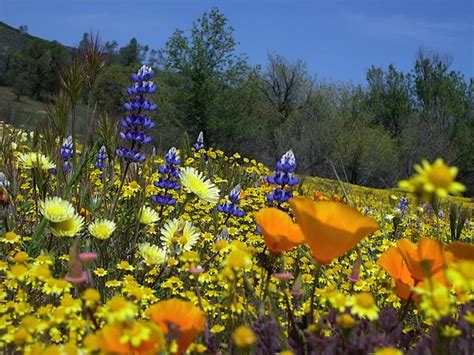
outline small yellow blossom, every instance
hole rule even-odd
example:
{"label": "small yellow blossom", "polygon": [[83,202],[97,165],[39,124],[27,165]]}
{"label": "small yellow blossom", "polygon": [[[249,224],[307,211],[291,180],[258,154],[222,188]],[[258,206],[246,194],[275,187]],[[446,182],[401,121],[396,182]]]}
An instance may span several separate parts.
{"label": "small yellow blossom", "polygon": [[256,342],[257,339],[255,334],[251,328],[245,325],[240,325],[233,333],[232,338],[237,347],[242,348],[248,347],[252,345]]}

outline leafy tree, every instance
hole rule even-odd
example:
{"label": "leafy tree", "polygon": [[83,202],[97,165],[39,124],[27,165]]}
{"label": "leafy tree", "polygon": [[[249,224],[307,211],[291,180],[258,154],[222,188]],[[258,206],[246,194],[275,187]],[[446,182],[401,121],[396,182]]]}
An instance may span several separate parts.
{"label": "leafy tree", "polygon": [[141,64],[145,59],[146,55],[150,48],[146,45],[140,45],[136,38],[132,38],[129,43],[129,44],[121,48],[118,53],[118,63],[125,66],[128,66],[136,64]]}
{"label": "leafy tree", "polygon": [[15,55],[11,68],[8,74],[8,84],[13,85],[18,77],[28,82],[24,84],[29,87],[32,96],[36,99],[43,99],[56,90],[57,82],[57,74],[62,64],[64,64],[67,58],[67,52],[65,48],[56,42],[50,42],[34,39],[21,51]]}
{"label": "leafy tree", "polygon": [[465,116],[469,109],[469,103],[467,94],[468,86],[461,73],[449,69],[451,62],[450,58],[442,57],[436,52],[430,53],[420,49],[418,55],[412,75],[413,77],[413,90],[418,100],[419,108],[425,119],[432,121],[436,120],[444,124],[450,125],[460,118]]}
{"label": "leafy tree", "polygon": [[98,108],[100,112],[111,114],[113,116],[120,115],[123,111],[123,104],[127,99],[126,89],[130,84],[130,73],[132,69],[129,67],[125,67],[117,64],[113,64],[100,72],[92,92],[93,101],[97,102]]}
{"label": "leafy tree", "polygon": [[391,132],[393,135],[398,136],[401,132],[402,128],[413,109],[413,107],[410,91],[410,84],[408,78],[402,73],[397,71],[391,63],[386,72],[381,69],[373,66],[368,70],[367,75],[368,88],[367,93],[367,103],[369,111],[373,113],[377,122]]}
{"label": "leafy tree", "polygon": [[180,121],[186,126],[191,128],[191,133],[195,134],[199,131],[203,131],[206,138],[212,143],[213,137],[209,137],[209,123],[211,119],[211,110],[212,102],[224,88],[238,85],[240,78],[248,73],[248,66],[243,58],[235,54],[236,41],[233,37],[233,28],[227,24],[227,19],[217,8],[213,8],[209,13],[204,13],[202,17],[193,23],[191,31],[188,37],[182,30],[176,30],[166,44],[162,54],[166,70],[176,73],[180,78],[176,79],[182,86],[180,90],[176,91],[172,99],[180,109]]}

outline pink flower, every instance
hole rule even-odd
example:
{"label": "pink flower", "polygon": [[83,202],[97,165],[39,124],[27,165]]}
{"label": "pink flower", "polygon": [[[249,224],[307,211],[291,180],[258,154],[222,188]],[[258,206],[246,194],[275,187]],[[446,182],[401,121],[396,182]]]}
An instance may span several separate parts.
{"label": "pink flower", "polygon": [[273,274],[274,277],[282,281],[287,281],[293,278],[293,274],[288,272],[284,273],[277,273]]}
{"label": "pink flower", "polygon": [[65,279],[69,282],[73,283],[74,284],[80,284],[86,282],[88,279],[87,274],[84,272],[83,272],[77,277],[73,277],[69,275],[66,275]]}
{"label": "pink flower", "polygon": [[194,275],[198,275],[204,271],[204,270],[205,269],[200,266],[195,267],[197,268],[192,268],[188,269],[189,272]]}
{"label": "pink flower", "polygon": [[80,253],[79,255],[79,259],[84,262],[86,263],[91,262],[97,258],[97,254],[95,253],[90,252],[86,252],[84,253]]}

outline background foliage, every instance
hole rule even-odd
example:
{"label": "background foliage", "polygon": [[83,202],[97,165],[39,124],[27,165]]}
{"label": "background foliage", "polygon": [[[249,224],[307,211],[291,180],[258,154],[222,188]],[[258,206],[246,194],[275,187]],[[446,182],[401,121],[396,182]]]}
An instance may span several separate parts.
{"label": "background foliage", "polygon": [[[431,51],[419,49],[411,72],[404,73],[391,64],[386,68],[371,67],[367,72],[367,83],[360,85],[326,82],[308,73],[302,59],[292,62],[275,53],[270,53],[265,67],[249,65],[245,57],[237,52],[233,29],[220,11],[214,8],[194,22],[190,31],[176,30],[161,50],[150,49],[133,38],[121,49],[116,41],[104,42],[103,47],[107,57],[107,66],[101,71],[89,98],[86,91],[76,113],[79,128],[86,129],[91,123],[81,121],[86,103],[113,122],[118,122],[122,111],[120,105],[126,93],[122,90],[129,81],[128,74],[143,61],[156,69],[159,89],[154,100],[159,103],[159,124],[154,143],[157,150],[161,152],[181,142],[183,130],[192,138],[203,130],[207,142],[230,153],[237,151],[269,164],[291,147],[300,158],[299,173],[334,178],[334,171],[352,183],[380,187],[393,186],[396,180],[410,175],[413,163],[423,158],[432,160],[441,155],[448,163],[460,167],[459,179],[467,185],[471,196],[474,189],[474,81],[451,68],[451,59]],[[91,35],[85,34],[77,49],[67,48],[55,42],[44,41],[28,35],[26,26],[16,29],[0,23],[0,84],[11,87],[10,93],[2,94],[1,119],[19,124],[40,120],[31,110],[31,98],[47,103],[58,95],[57,74],[78,53]]]}

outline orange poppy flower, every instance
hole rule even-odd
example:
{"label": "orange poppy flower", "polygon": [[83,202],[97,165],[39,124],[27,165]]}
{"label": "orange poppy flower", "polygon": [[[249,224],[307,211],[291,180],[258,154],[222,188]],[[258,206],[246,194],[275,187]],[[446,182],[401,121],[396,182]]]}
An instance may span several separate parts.
{"label": "orange poppy flower", "polygon": [[166,334],[174,336],[178,346],[178,352],[183,353],[199,334],[204,331],[205,323],[205,313],[189,302],[174,298],[171,299],[159,302],[151,306],[148,311],[151,320],[159,325]]}
{"label": "orange poppy flower", "polygon": [[405,262],[413,278],[417,281],[421,281],[426,278],[438,276],[437,274],[443,271],[445,264],[445,256],[440,242],[425,238],[421,238],[417,246],[407,239],[400,239],[397,243],[397,247]]}
{"label": "orange poppy flower", "polygon": [[437,241],[425,238],[421,238],[417,246],[407,239],[400,239],[397,243],[396,247],[391,247],[379,258],[378,263],[395,281],[397,295],[403,299],[409,299],[412,287],[421,287],[425,279],[433,279],[445,285],[447,284],[444,274],[446,263],[453,259],[452,254],[444,252],[441,243]]}
{"label": "orange poppy flower", "polygon": [[303,243],[304,239],[300,227],[292,221],[291,217],[286,213],[276,208],[263,208],[254,214],[257,223],[261,228],[267,248],[272,252],[278,254]]}
{"label": "orange poppy flower", "polygon": [[332,201],[322,202],[324,201],[316,202],[309,198],[303,197],[290,199],[289,203],[295,214],[297,223],[299,224],[304,236],[305,241],[311,249],[314,258],[322,264],[326,264],[345,253],[354,247],[365,237],[380,228],[375,220],[361,214],[356,210],[342,204]]}
{"label": "orange poppy flower", "polygon": [[397,295],[402,299],[409,299],[411,292],[411,288],[415,286],[415,281],[410,272],[404,260],[402,255],[396,247],[391,247],[379,258],[378,263],[395,281]]}
{"label": "orange poppy flower", "polygon": [[474,260],[474,244],[458,242],[452,242],[445,247],[445,251],[452,253],[455,259],[472,260]]}

